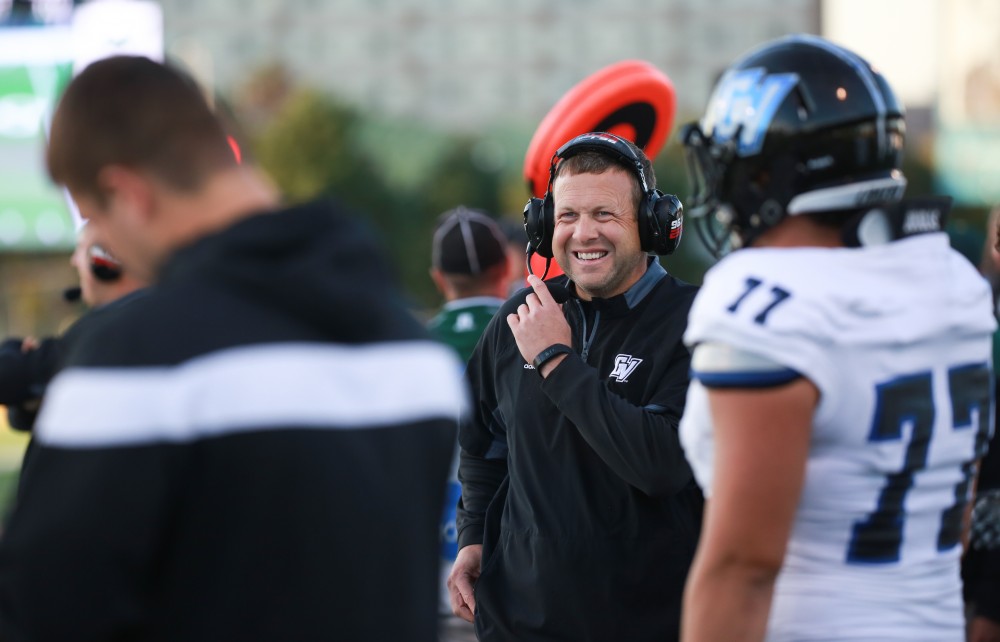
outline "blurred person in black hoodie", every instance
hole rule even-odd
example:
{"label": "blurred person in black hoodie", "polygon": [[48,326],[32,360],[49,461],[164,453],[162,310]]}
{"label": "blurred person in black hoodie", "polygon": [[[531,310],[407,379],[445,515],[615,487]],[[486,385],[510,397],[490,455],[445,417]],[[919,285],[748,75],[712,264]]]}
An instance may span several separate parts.
{"label": "blurred person in black hoodie", "polygon": [[92,63],[70,82],[53,116],[47,162],[52,179],[68,189],[83,215],[134,274],[155,283],[145,296],[88,328],[47,390],[34,435],[33,461],[20,480],[19,499],[0,544],[0,639],[205,640],[436,640],[439,517],[458,414],[466,397],[457,356],[433,340],[408,311],[384,256],[369,229],[328,201],[286,208],[262,174],[235,159],[222,126],[193,80],[174,68],[144,58],[119,56]]}

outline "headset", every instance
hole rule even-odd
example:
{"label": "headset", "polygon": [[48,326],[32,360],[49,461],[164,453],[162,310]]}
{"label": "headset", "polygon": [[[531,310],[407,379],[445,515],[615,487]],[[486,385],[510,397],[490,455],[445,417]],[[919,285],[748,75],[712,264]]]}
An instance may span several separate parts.
{"label": "headset", "polygon": [[[101,246],[97,244],[92,244],[87,250],[87,260],[91,273],[97,280],[108,283],[118,280],[122,275],[122,266],[120,262]],[[79,285],[65,289],[62,294],[64,299],[69,302],[75,302],[80,300],[82,295],[82,289]]]}
{"label": "headset", "polygon": [[122,266],[120,262],[103,247],[96,243],[90,245],[87,251],[87,257],[91,272],[95,278],[101,281],[108,282],[112,282],[118,280],[122,275]]}
{"label": "headset", "polygon": [[528,237],[527,255],[530,263],[530,255],[535,252],[548,259],[553,258],[552,241],[554,226],[554,205],[551,193],[557,167],[559,162],[582,152],[590,151],[612,156],[621,160],[635,171],[643,193],[637,216],[640,246],[643,251],[665,256],[675,251],[681,239],[683,227],[683,205],[677,197],[649,187],[641,159],[637,154],[633,145],[624,139],[606,132],[592,132],[577,136],[560,147],[550,161],[548,184],[543,198],[530,198],[524,209],[524,227]]}

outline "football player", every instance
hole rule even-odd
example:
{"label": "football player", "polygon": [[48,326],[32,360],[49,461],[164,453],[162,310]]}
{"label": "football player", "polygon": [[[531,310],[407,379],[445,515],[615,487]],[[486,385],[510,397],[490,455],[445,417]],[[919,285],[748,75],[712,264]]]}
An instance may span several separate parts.
{"label": "football player", "polygon": [[906,181],[901,171],[904,131],[904,110],[881,73],[853,52],[816,36],[790,36],[767,43],[737,60],[720,78],[703,118],[682,134],[695,193],[688,206],[705,239],[719,252],[736,249],[710,270],[693,306],[685,339],[693,351],[693,380],[680,430],[685,451],[708,500],[703,535],[684,597],[684,640],[963,640],[963,620],[959,565],[964,515],[978,461],[992,427],[991,336],[995,325],[989,288],[968,261],[951,249],[943,227],[949,199],[903,200]]}

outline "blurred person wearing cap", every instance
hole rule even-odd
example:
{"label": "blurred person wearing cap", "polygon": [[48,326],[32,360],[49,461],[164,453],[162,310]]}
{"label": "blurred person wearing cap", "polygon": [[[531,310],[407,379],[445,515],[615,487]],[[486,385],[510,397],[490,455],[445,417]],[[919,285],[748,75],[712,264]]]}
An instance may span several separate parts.
{"label": "blurred person wearing cap", "polygon": [[509,263],[506,237],[497,223],[485,213],[461,206],[442,215],[433,236],[431,277],[446,301],[440,312],[429,322],[428,327],[434,335],[455,349],[465,362],[469,359],[480,335],[508,295]]}
{"label": "blurred person wearing cap", "polygon": [[[482,211],[460,206],[441,215],[433,234],[431,277],[446,302],[440,312],[427,324],[432,334],[458,352],[464,363],[469,359],[483,331],[508,295],[510,272],[507,239],[496,221]],[[476,638],[473,625],[454,615],[451,611],[446,581],[457,553],[456,507],[461,491],[457,476],[457,451],[452,466],[442,523],[440,604],[442,642],[474,642]]]}
{"label": "blurred person wearing cap", "polygon": [[0,402],[7,407],[9,425],[17,430],[30,431],[33,427],[45,388],[54,375],[59,371],[76,343],[88,326],[111,314],[140,295],[147,283],[124,268],[97,238],[93,227],[85,225],[79,231],[76,247],[69,261],[78,276],[80,285],[66,290],[62,296],[69,302],[81,300],[89,309],[59,336],[39,339],[32,337],[7,339],[0,346]]}
{"label": "blurred person wearing cap", "polygon": [[465,390],[455,355],[433,339],[409,311],[373,231],[329,199],[288,207],[256,168],[235,158],[223,126],[194,80],[175,67],[140,57],[118,56],[93,62],[70,81],[52,118],[47,159],[50,176],[68,189],[81,212],[127,267],[156,284],[146,295],[88,331],[48,388],[34,434],[36,448],[0,545],[0,640],[350,640],[435,642],[440,508]]}

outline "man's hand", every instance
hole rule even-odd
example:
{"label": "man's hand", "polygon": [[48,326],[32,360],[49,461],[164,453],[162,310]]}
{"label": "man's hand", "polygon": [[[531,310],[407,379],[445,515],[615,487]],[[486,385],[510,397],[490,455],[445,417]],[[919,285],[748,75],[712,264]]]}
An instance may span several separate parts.
{"label": "man's hand", "polygon": [[[527,281],[534,291],[525,298],[525,303],[519,306],[516,313],[508,315],[507,320],[519,350],[526,362],[531,363],[541,351],[556,343],[572,345],[572,335],[570,327],[563,314],[561,305],[555,301],[544,282],[538,276],[530,275]],[[558,355],[545,363],[539,375],[545,376],[564,359],[566,355]]]}
{"label": "man's hand", "polygon": [[451,608],[455,615],[469,622],[473,622],[475,607],[474,585],[481,573],[482,555],[482,544],[474,544],[466,546],[459,550],[451,572],[447,580]]}

